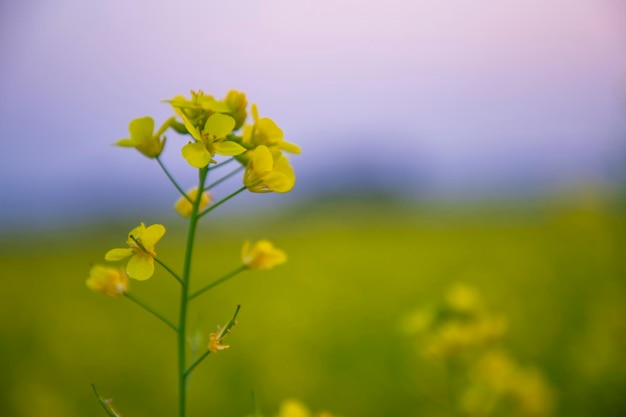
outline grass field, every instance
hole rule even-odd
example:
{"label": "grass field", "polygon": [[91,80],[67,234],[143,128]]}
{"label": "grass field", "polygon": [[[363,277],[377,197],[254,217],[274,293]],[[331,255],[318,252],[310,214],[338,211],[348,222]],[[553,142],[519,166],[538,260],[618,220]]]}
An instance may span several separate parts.
{"label": "grass field", "polygon": [[[507,316],[509,330],[503,343],[519,362],[539,367],[556,394],[555,416],[626,416],[626,213],[621,204],[590,198],[575,202],[529,206],[463,208],[380,205],[370,202],[329,202],[304,209],[244,219],[210,219],[200,228],[193,279],[198,287],[237,267],[243,239],[269,238],[289,253],[289,263],[272,271],[246,272],[193,302],[190,321],[204,339],[230,318],[237,303],[242,305],[239,321],[228,341],[232,349],[210,356],[195,372],[190,391],[190,416],[243,416],[251,414],[250,391],[254,390],[263,414],[273,417],[284,398],[299,398],[313,410],[326,410],[345,417],[459,415],[447,400],[442,365],[420,356],[414,338],[403,332],[401,323],[410,312],[441,299],[448,286],[459,281],[479,289],[491,310]],[[176,410],[175,338],[171,330],[125,299],[114,299],[90,292],[84,284],[90,264],[103,262],[104,252],[123,243],[127,232],[141,220],[151,223],[160,219],[130,219],[124,222],[64,232],[2,238],[0,257],[4,277],[0,300],[0,415],[8,417],[103,416],[89,385],[95,382],[103,395],[113,398],[123,416],[173,416]],[[177,284],[160,269],[150,281],[130,283],[132,292],[176,319]],[[183,220],[172,218],[163,222],[168,230],[158,249],[160,258],[177,268],[182,264]]]}

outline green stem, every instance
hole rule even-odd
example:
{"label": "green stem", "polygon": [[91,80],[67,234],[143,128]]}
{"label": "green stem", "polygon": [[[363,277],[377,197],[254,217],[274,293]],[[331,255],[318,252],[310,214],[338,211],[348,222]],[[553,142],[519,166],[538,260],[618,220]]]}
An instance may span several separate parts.
{"label": "green stem", "polygon": [[95,384],[91,384],[92,388],[93,391],[102,407],[105,411],[110,417],[120,417],[120,415],[115,411],[111,405],[111,400],[106,400],[101,397],[98,392],[96,388]]}
{"label": "green stem", "polygon": [[176,332],[178,332],[178,330],[174,324],[173,324],[167,319],[162,315],[129,293],[125,292],[124,296],[159,319],[171,328]]}
{"label": "green stem", "polygon": [[188,377],[194,369],[196,367],[212,352],[209,350],[206,351],[206,352],[193,363],[185,373],[185,377]]}
{"label": "green stem", "polygon": [[205,188],[206,191],[210,190],[238,173],[246,167],[241,166],[227,174],[223,177],[221,179],[217,180],[206,187]]}
{"label": "green stem", "polygon": [[214,166],[210,166],[209,169],[212,170],[225,165],[231,162],[236,159],[233,157],[232,157],[228,159],[219,163],[215,164]]}
{"label": "green stem", "polygon": [[165,269],[181,284],[183,284],[183,282],[181,278],[170,268],[165,264],[157,258],[155,256],[154,260]]}
{"label": "green stem", "polygon": [[193,299],[212,288],[222,283],[235,276],[246,269],[246,265],[243,265],[232,271],[223,277],[211,283],[190,295],[188,301]]}
{"label": "green stem", "polygon": [[223,199],[212,205],[209,208],[198,214],[198,218],[199,218],[207,214],[235,196],[240,193],[247,189],[247,188],[248,187],[244,186],[243,187],[232,193]]}
{"label": "green stem", "polygon": [[[195,235],[198,221],[200,218],[199,209],[202,193],[197,193],[196,199],[192,203],[192,210],[189,219],[189,223],[184,262],[181,293],[178,333],[178,365],[179,387],[179,417],[185,417],[186,413],[186,335],[187,313],[188,294],[190,282],[191,265]],[[198,190],[203,190],[208,172],[208,166],[199,170],[199,181]]]}
{"label": "green stem", "polygon": [[[236,319],[241,307],[240,305],[237,305],[234,315],[224,328],[222,328],[217,336],[220,341],[227,337],[234,325],[238,324],[237,323]],[[211,350],[207,350],[204,354],[193,363],[185,373],[186,378],[190,375],[194,368],[198,366],[211,352]]]}
{"label": "green stem", "polygon": [[180,186],[173,177],[167,169],[161,160],[160,157],[155,158],[162,169],[171,182],[180,193],[189,203],[193,204],[193,202],[189,196],[187,194]]}

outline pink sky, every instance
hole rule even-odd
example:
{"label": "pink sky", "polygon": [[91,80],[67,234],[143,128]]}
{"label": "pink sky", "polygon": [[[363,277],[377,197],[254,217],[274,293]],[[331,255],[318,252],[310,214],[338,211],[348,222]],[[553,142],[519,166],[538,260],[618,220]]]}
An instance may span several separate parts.
{"label": "pink sky", "polygon": [[591,164],[624,149],[626,98],[626,6],[618,0],[511,0],[269,1],[125,1],[87,2],[74,0],[30,1],[0,5],[0,121],[5,149],[0,170],[4,178],[31,180],[35,174],[23,164],[46,167],[45,187],[61,182],[76,188],[84,176],[96,174],[129,187],[146,180],[139,173],[130,180],[122,173],[137,163],[137,155],[107,146],[125,134],[129,119],[148,114],[161,121],[170,111],[160,100],[198,87],[220,96],[230,88],[244,89],[264,114],[272,117],[283,127],[290,139],[302,145],[306,153],[293,163],[312,170],[323,155],[327,163],[338,163],[337,153],[358,153],[360,148],[382,149],[382,163],[393,164],[395,153],[405,159],[414,154],[427,164],[434,182],[462,184],[469,179],[480,181],[492,175],[507,176],[507,170],[554,164],[563,177],[589,175]]}

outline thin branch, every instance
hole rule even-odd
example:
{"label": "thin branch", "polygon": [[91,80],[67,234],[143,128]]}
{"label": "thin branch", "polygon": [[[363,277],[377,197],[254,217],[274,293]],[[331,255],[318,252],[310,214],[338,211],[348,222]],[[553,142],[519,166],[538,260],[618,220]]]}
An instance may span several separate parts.
{"label": "thin branch", "polygon": [[178,328],[167,319],[159,313],[139,300],[134,296],[129,293],[124,293],[124,296],[132,301],[159,319],[171,328],[178,333]]}
{"label": "thin branch", "polygon": [[187,300],[191,300],[196,297],[224,282],[235,276],[246,269],[246,265],[243,265],[232,271],[223,277],[211,283],[190,295]]}
{"label": "thin branch", "polygon": [[184,198],[189,202],[193,204],[193,202],[189,196],[187,194],[180,186],[173,177],[167,169],[161,160],[160,157],[155,158],[162,169],[171,182]]}

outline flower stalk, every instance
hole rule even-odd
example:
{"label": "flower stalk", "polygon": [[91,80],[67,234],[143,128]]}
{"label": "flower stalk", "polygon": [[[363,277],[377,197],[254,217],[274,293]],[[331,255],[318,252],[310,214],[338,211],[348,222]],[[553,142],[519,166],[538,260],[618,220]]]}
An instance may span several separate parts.
{"label": "flower stalk", "polygon": [[[106,253],[105,260],[112,262],[127,260],[125,266],[113,266],[93,265],[86,283],[91,290],[113,297],[126,298],[168,326],[176,333],[178,390],[178,417],[187,417],[187,388],[190,374],[209,354],[227,350],[230,346],[223,344],[235,323],[241,306],[237,306],[231,321],[214,333],[210,333],[206,351],[196,359],[188,357],[188,312],[189,302],[246,270],[269,269],[286,261],[286,254],[264,239],[252,245],[247,241],[243,248],[242,264],[227,274],[191,293],[192,266],[197,230],[200,219],[244,191],[257,193],[290,191],[295,182],[295,175],[287,159],[281,152],[299,153],[299,147],[283,140],[283,131],[269,118],[260,118],[253,105],[253,124],[245,124],[248,115],[246,94],[231,90],[222,101],[200,92],[193,92],[190,99],[179,95],[168,101],[176,115],[166,120],[155,133],[155,120],[147,116],[132,120],[128,126],[129,136],[116,142],[117,146],[135,149],[149,159],[155,159],[168,180],[182,196],[174,205],[174,210],[188,221],[182,273],[176,272],[157,256],[155,247],[167,230],[160,224],[146,225],[142,222],[128,233],[125,246],[112,249]],[[149,279],[155,274],[154,262],[158,264],[180,284],[180,292],[177,323],[170,320],[156,308],[127,291],[129,278],[141,281]],[[181,155],[198,173],[197,187],[185,191],[164,164],[161,157],[166,141],[165,134],[169,129],[190,139],[181,149]],[[242,186],[214,204],[208,191],[243,171]],[[209,172],[234,162],[242,165],[207,186]],[[102,399],[93,385],[91,386],[105,412],[111,417],[120,417],[108,400]],[[218,163],[215,159],[216,155],[230,157]],[[192,345],[192,357],[198,348]]]}

